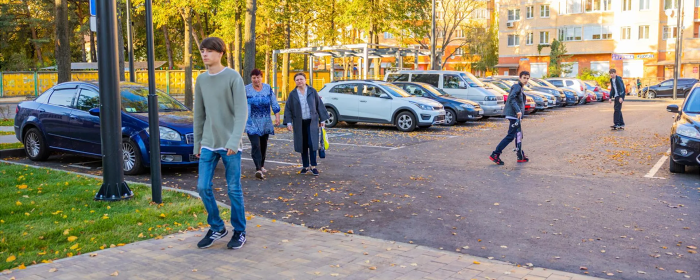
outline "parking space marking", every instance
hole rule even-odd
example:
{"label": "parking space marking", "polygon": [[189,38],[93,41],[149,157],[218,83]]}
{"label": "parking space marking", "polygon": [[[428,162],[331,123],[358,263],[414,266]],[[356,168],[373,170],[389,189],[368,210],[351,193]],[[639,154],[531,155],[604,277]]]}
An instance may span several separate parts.
{"label": "parking space marking", "polygon": [[[404,147],[402,146],[394,147],[386,146],[366,145],[356,144],[336,143],[329,143],[329,145],[353,146],[358,147],[378,148],[392,150],[396,150]],[[293,142],[294,140],[289,139],[285,139],[269,138],[269,140],[282,141],[289,142]]]}
{"label": "parking space marking", "polygon": [[669,157],[668,154],[672,153],[670,147],[669,149],[664,156],[661,157],[648,173],[644,176],[645,178],[664,179],[666,179],[662,177],[655,177],[655,175],[661,167]]}
{"label": "parking space marking", "polygon": [[[359,132],[376,133],[380,131],[372,130],[352,129],[336,128],[336,130],[342,130],[349,131],[350,133],[347,134],[352,134],[351,132]],[[454,138],[459,136],[451,135],[445,135],[435,134],[421,133],[420,136],[430,136],[435,137]],[[397,134],[400,135],[402,134]]]}
{"label": "parking space marking", "polygon": [[[291,163],[287,162],[275,161],[265,160],[265,163],[274,163],[286,165],[300,165],[297,163]],[[242,160],[254,161],[250,158],[242,158]]]}

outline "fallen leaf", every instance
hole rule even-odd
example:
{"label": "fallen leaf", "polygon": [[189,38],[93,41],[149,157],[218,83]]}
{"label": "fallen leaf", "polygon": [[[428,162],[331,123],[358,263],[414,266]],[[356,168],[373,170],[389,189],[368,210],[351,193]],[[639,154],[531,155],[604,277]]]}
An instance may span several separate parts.
{"label": "fallen leaf", "polygon": [[679,273],[684,274],[688,272],[681,270],[680,270],[675,270],[676,273]]}
{"label": "fallen leaf", "polygon": [[10,255],[6,260],[6,262],[11,262],[15,260],[16,258],[14,255]]}
{"label": "fallen leaf", "polygon": [[473,264],[482,264],[478,261],[473,261]]}
{"label": "fallen leaf", "polygon": [[642,271],[636,271],[640,274],[646,274],[646,272]]}
{"label": "fallen leaf", "polygon": [[119,275],[118,271],[116,271],[111,274],[109,275],[112,276],[118,276]]}
{"label": "fallen leaf", "polygon": [[501,204],[497,203],[494,203],[495,206],[499,206]]}
{"label": "fallen leaf", "polygon": [[340,275],[337,273],[331,273],[330,275],[336,277]]}
{"label": "fallen leaf", "polygon": [[370,270],[374,270],[378,269],[374,266],[369,267]]}
{"label": "fallen leaf", "polygon": [[57,268],[52,268],[48,271],[50,272],[53,273],[51,272],[56,272],[57,270]]}
{"label": "fallen leaf", "polygon": [[78,239],[79,238],[75,236],[71,236],[66,239],[70,242],[72,242]]}
{"label": "fallen leaf", "polygon": [[21,270],[26,269],[26,266],[23,264],[21,264],[16,268]]}
{"label": "fallen leaf", "polygon": [[94,253],[90,253],[89,256],[91,257],[95,257],[99,254]]}
{"label": "fallen leaf", "polygon": [[164,218],[167,216],[163,213],[162,212],[159,216],[159,217]]}
{"label": "fallen leaf", "polygon": [[79,244],[80,243],[76,243],[69,248],[70,250],[74,250],[78,248]]}
{"label": "fallen leaf", "polygon": [[199,270],[195,269],[192,269],[192,272],[197,272]]}
{"label": "fallen leaf", "polygon": [[588,268],[583,266],[582,266],[581,265],[580,270],[588,270]]}

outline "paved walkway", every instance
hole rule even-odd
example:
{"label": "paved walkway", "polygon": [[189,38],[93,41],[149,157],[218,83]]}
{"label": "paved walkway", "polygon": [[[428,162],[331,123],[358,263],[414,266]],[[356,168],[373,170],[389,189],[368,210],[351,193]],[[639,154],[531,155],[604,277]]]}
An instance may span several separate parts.
{"label": "paved walkway", "polygon": [[10,273],[0,274],[0,280],[15,279],[225,279],[434,279],[573,280],[596,279],[588,276],[538,268],[517,267],[507,263],[409,244],[389,241],[342,233],[330,234],[300,226],[275,221],[260,217],[255,217],[248,221],[248,243],[240,250],[229,250],[225,248],[231,233],[223,240],[218,241],[209,249],[197,249],[196,244],[206,232],[202,231],[187,232],[171,235],[159,240],[148,240],[95,252],[95,256],[84,254],[46,264],[33,265],[23,270],[15,270]]}
{"label": "paved walkway", "polygon": [[[19,142],[16,137],[15,135],[0,135],[0,143],[12,143]],[[0,131],[10,131],[14,132],[14,128],[11,126],[0,126]]]}

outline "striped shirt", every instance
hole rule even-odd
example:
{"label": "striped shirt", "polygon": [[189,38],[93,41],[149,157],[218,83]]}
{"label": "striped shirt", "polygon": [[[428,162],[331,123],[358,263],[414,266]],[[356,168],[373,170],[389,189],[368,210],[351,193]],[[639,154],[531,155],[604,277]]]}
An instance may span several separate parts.
{"label": "striped shirt", "polygon": [[303,94],[298,88],[297,90],[302,112],[302,118],[303,120],[307,120],[311,119],[310,110],[306,95],[308,87],[304,87],[304,89]]}

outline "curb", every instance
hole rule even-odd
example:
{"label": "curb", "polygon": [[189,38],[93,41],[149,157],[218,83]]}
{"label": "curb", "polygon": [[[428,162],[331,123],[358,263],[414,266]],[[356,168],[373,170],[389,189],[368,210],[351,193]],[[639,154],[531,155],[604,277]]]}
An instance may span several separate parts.
{"label": "curb", "polygon": [[24,157],[26,156],[26,152],[25,149],[21,148],[17,148],[19,149],[14,149],[0,150],[0,159],[2,159],[12,157]]}

